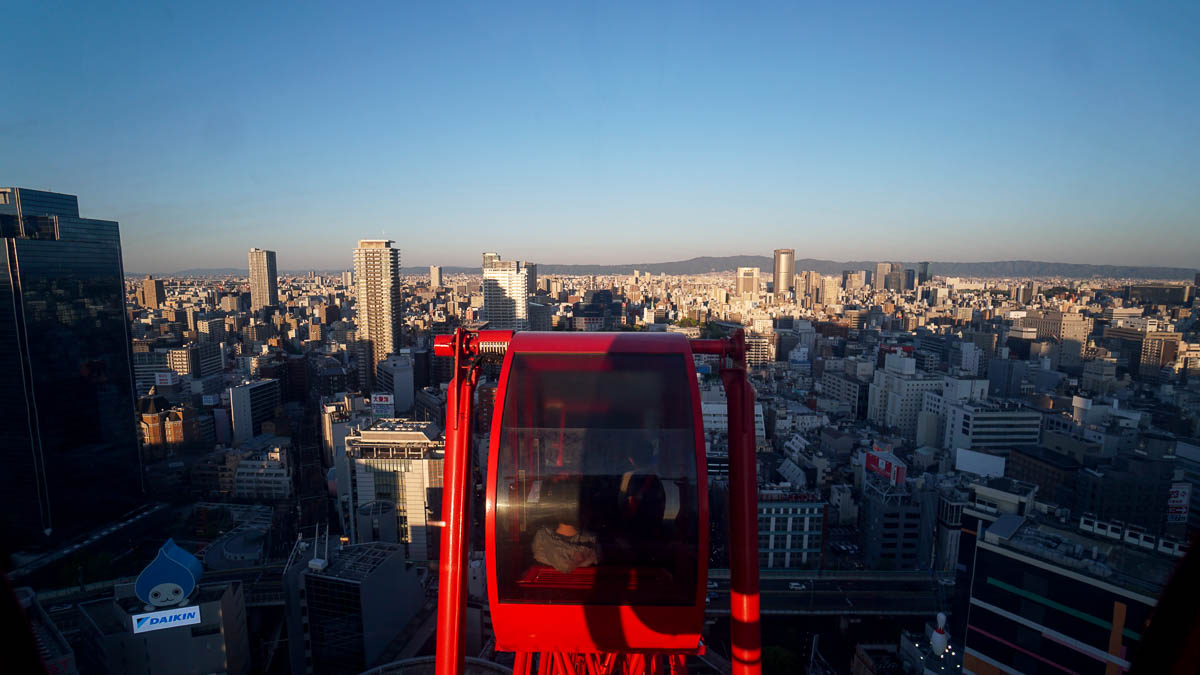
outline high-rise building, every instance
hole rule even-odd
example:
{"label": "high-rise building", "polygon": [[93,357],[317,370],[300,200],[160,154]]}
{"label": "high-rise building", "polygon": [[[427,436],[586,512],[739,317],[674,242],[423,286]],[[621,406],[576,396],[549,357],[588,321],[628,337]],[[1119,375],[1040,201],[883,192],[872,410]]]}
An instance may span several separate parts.
{"label": "high-rise building", "polygon": [[924,284],[932,280],[929,271],[930,263],[926,261],[918,263],[918,284]]}
{"label": "high-rise building", "polygon": [[249,261],[251,296],[251,311],[257,311],[262,308],[275,307],[278,303],[276,255],[274,251],[252,248],[249,253]]}
{"label": "high-rise building", "polygon": [[889,452],[873,450],[868,453],[862,478],[862,501],[859,513],[860,527],[864,534],[864,553],[868,566],[873,569],[885,567],[893,569],[930,569],[933,562],[937,493],[922,481],[906,481],[904,477],[907,467],[894,455]]}
{"label": "high-rise building", "polygon": [[415,566],[407,564],[402,547],[397,544],[379,542],[342,546],[335,540],[331,546],[327,532],[321,537],[297,541],[283,573],[289,658],[293,675],[324,673],[335,675],[353,675],[388,661],[389,648],[424,604],[425,595]]}
{"label": "high-rise building", "polygon": [[429,267],[430,273],[430,286],[435,289],[441,287],[443,283],[442,277],[443,273],[442,266],[438,266],[434,265]]}
{"label": "high-rise building", "polygon": [[225,340],[225,322],[223,317],[214,317],[206,319],[197,319],[197,331],[199,340],[204,343],[217,344]]}
{"label": "high-rise building", "polygon": [[156,309],[162,307],[166,298],[165,293],[164,282],[160,279],[153,279],[151,276],[147,275],[142,284],[142,296],[143,300],[142,304],[146,307]]}
{"label": "high-rise building", "polygon": [[81,218],[76,196],[17,188],[0,188],[0,232],[4,248],[0,303],[0,370],[4,375],[0,391],[0,527],[10,551],[31,543],[78,533],[117,518],[143,501],[134,407],[134,388],[125,307],[125,292],[118,222]]}
{"label": "high-rise building", "polygon": [[407,413],[412,410],[415,400],[415,368],[414,359],[411,349],[403,348],[377,365],[376,393],[392,394],[394,410],[398,415]]}
{"label": "high-rise building", "polygon": [[231,387],[229,392],[234,444],[240,444],[261,433],[262,423],[274,417],[276,407],[280,404],[281,394],[279,381],[275,379],[266,379]]}
{"label": "high-rise building", "polygon": [[405,419],[378,419],[368,428],[352,431],[345,439],[345,454],[334,461],[343,463],[349,482],[349,503],[344,506],[351,511],[349,519],[351,542],[381,541],[408,544],[408,559],[415,561],[437,561],[439,548],[438,531],[426,523],[440,518],[445,443],[439,437],[438,424],[431,422],[418,422]]}
{"label": "high-rise building", "polygon": [[874,372],[874,380],[870,387],[867,418],[876,424],[894,430],[906,438],[913,439],[916,433],[918,417],[923,405],[925,392],[941,390],[944,386],[942,377],[917,371],[915,359],[902,357],[898,354],[886,354],[885,367]]}
{"label": "high-rise building", "polygon": [[212,342],[188,343],[183,347],[169,349],[167,353],[167,367],[181,376],[189,375],[194,379],[199,379],[220,373],[223,368],[223,364],[220,347]]}
{"label": "high-rise building", "polygon": [[891,270],[891,263],[885,262],[880,262],[876,264],[871,284],[875,290],[880,290],[885,288],[886,279]]}
{"label": "high-rise building", "polygon": [[795,273],[795,249],[775,249],[774,254],[774,264],[773,275],[774,293],[781,296],[791,291]]}
{"label": "high-rise building", "polygon": [[807,298],[815,300],[820,292],[821,283],[823,278],[821,274],[815,271],[809,270],[797,275],[795,290],[798,296],[802,295]]}
{"label": "high-rise building", "polygon": [[867,272],[862,270],[844,270],[842,274],[842,288],[849,293],[861,288],[865,285],[865,279]]}
{"label": "high-rise building", "polygon": [[1036,328],[1036,339],[1051,338],[1059,342],[1059,358],[1058,365],[1065,368],[1081,368],[1083,352],[1094,324],[1094,320],[1078,312],[1047,311],[1039,313],[1034,312],[1020,320],[1022,326]]}
{"label": "high-rise building", "polygon": [[836,304],[839,300],[841,291],[837,277],[831,276],[826,276],[821,279],[819,287],[819,302],[824,305],[831,305]]}
{"label": "high-rise building", "polygon": [[759,288],[760,272],[759,268],[755,267],[737,267],[735,293],[743,297],[756,295]]}
{"label": "high-rise building", "polygon": [[497,253],[485,253],[483,257],[483,318],[489,322],[489,328],[499,330],[527,330],[529,326],[528,316],[529,274],[530,270],[519,261],[502,261]]}
{"label": "high-rise building", "polygon": [[376,365],[398,350],[402,343],[403,310],[399,275],[401,261],[399,249],[393,249],[391,240],[361,240],[354,254],[354,275],[356,280],[357,338],[360,346],[359,359],[360,389],[373,392]]}
{"label": "high-rise building", "polygon": [[528,274],[527,291],[530,294],[536,294],[538,290],[537,264],[526,262],[522,264]]}

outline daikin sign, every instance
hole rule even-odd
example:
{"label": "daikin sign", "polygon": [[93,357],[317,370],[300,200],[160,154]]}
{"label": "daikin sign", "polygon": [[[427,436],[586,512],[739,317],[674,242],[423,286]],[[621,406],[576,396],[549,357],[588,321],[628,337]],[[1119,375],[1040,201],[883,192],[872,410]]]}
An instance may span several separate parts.
{"label": "daikin sign", "polygon": [[196,624],[201,623],[200,609],[197,605],[183,608],[147,613],[132,616],[134,634],[143,633],[172,627]]}

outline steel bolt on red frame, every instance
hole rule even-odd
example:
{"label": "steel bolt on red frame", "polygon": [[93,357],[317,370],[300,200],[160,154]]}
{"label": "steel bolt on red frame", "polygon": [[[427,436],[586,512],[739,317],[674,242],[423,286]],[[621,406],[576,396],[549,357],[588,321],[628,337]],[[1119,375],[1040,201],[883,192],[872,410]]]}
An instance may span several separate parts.
{"label": "steel bolt on red frame", "polygon": [[[454,375],[447,392],[446,439],[436,659],[438,675],[462,675],[464,667],[465,580],[469,537],[472,402],[478,375],[478,359],[483,345],[505,345],[512,339],[512,331],[470,331],[460,328],[452,335],[435,337],[434,355],[454,358]],[[744,332],[738,330],[731,338],[689,340],[693,353],[716,355],[722,357],[721,376],[728,402],[730,461],[731,634],[732,672],[736,675],[758,675],[761,671],[761,639],[757,537],[757,494],[753,390],[747,376]],[[572,654],[548,651],[539,653],[537,671],[544,674],[658,673],[675,675],[686,672],[683,655],[667,655],[665,660],[642,654]],[[513,671],[519,675],[530,675],[534,666],[532,653],[517,653]]]}

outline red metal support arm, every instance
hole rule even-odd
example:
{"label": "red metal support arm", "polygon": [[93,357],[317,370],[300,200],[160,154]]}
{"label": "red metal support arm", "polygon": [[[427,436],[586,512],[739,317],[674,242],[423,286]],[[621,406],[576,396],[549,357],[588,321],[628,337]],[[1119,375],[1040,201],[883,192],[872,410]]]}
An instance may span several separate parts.
{"label": "red metal support arm", "polygon": [[454,358],[454,375],[447,392],[446,433],[441,544],[439,571],[439,608],[437,623],[436,671],[439,675],[461,675],[464,668],[465,587],[469,536],[471,484],[472,402],[478,374],[477,359],[481,341],[507,341],[511,334],[494,335],[471,333],[459,327],[454,335],[436,336],[434,344],[434,355]]}
{"label": "red metal support arm", "polygon": [[690,340],[694,353],[713,354],[723,357],[720,372],[727,398],[730,478],[729,527],[731,590],[731,651],[733,675],[756,675],[761,672],[761,637],[758,552],[756,452],[754,408],[754,392],[747,377],[745,337],[743,331],[738,330],[731,337],[718,340]]}

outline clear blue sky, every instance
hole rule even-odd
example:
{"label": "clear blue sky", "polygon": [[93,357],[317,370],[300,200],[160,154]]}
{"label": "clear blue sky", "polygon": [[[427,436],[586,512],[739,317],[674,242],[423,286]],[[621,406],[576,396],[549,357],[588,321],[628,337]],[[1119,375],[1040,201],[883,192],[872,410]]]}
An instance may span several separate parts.
{"label": "clear blue sky", "polygon": [[170,271],[188,267],[243,266],[252,245],[278,250],[280,269],[347,267],[356,239],[385,235],[400,242],[405,264],[478,264],[481,250],[544,263],[660,261],[795,247],[798,258],[988,260],[1011,259],[1200,266],[1200,6],[1195,3],[1083,3],[899,3],[833,8],[793,3],[493,3],[319,7],[301,3],[121,3],[12,3],[5,11],[5,37],[0,42],[0,183],[78,193],[85,215],[120,220],[129,272]]}

